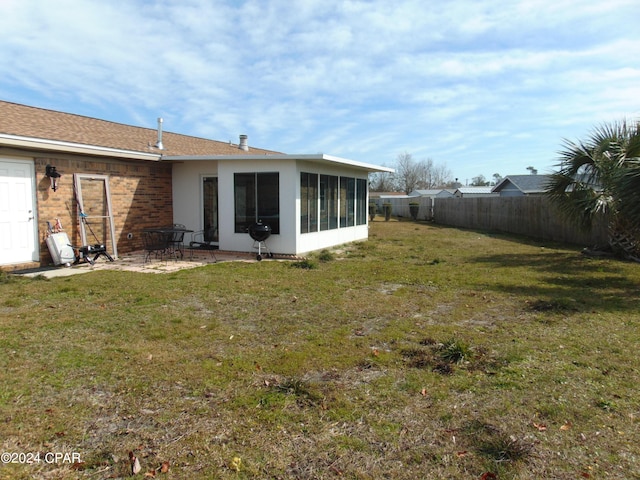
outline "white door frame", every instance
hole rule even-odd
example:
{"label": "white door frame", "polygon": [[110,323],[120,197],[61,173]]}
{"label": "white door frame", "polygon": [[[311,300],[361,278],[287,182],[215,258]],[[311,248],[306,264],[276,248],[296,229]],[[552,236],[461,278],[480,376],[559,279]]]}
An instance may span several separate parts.
{"label": "white door frame", "polygon": [[[0,157],[0,168],[6,165],[10,169],[10,164],[24,166],[28,172],[20,178],[29,180],[20,184],[27,188],[23,190],[15,188],[20,182],[11,181],[14,175],[0,176],[0,207],[2,218],[0,222],[0,236],[2,236],[1,246],[8,250],[1,253],[0,264],[6,265],[33,262],[39,261],[38,227],[35,168],[33,159],[24,159],[8,157]],[[30,228],[26,227],[22,232],[18,231],[20,239],[16,241],[15,230],[21,223],[24,227],[30,223]],[[20,211],[14,210],[9,211],[10,208],[15,207],[20,201],[24,202]],[[21,244],[18,246],[12,245],[17,242]],[[11,202],[11,200],[18,200],[18,202]],[[11,260],[7,261],[8,256]]]}

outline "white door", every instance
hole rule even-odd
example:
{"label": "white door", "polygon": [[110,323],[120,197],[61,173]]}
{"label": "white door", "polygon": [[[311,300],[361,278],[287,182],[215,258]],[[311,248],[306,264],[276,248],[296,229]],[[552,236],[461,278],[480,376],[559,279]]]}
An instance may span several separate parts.
{"label": "white door", "polygon": [[35,178],[33,162],[10,159],[0,159],[0,264],[11,264],[38,261],[38,252],[36,247],[37,227],[35,212],[34,188]]}

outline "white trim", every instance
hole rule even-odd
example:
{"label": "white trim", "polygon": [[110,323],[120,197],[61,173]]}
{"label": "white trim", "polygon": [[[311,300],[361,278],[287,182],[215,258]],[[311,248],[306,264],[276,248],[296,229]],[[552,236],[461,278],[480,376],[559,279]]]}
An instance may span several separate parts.
{"label": "white trim", "polygon": [[30,137],[5,134],[0,133],[0,145],[6,146],[61,151],[67,153],[76,153],[117,157],[124,157],[132,159],[152,160],[157,161],[161,159],[162,154],[140,152],[113,148],[84,144]]}
{"label": "white trim", "polygon": [[363,169],[372,172],[387,172],[392,173],[396,170],[392,168],[360,162],[324,154],[269,154],[261,155],[256,154],[252,155],[203,155],[191,156],[187,155],[181,156],[163,156],[161,160],[172,161],[209,161],[213,160],[236,161],[263,161],[286,160],[299,160],[317,162],[325,162]]}

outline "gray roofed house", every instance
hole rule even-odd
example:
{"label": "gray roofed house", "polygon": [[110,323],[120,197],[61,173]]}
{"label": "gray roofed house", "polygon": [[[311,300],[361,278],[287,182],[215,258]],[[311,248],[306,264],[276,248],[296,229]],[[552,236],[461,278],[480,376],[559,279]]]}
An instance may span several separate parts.
{"label": "gray roofed house", "polygon": [[499,196],[493,192],[492,187],[488,186],[463,186],[456,189],[454,195],[459,198],[463,197],[467,198],[478,197],[490,197]]}
{"label": "gray roofed house", "polygon": [[550,175],[510,175],[503,178],[492,190],[493,193],[497,193],[501,196],[516,196],[539,195],[544,194],[546,186],[550,179]]}
{"label": "gray roofed house", "polygon": [[454,196],[454,189],[445,189],[441,188],[439,189],[435,189],[415,190],[409,193],[409,196],[414,197],[449,198]]}

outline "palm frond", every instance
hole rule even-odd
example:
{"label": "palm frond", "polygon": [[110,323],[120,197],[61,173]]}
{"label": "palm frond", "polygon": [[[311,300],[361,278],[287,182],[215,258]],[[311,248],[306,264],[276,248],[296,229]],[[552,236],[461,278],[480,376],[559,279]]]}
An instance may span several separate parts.
{"label": "palm frond", "polygon": [[593,130],[587,139],[579,142],[563,140],[563,148],[559,153],[558,171],[551,176],[546,188],[546,193],[569,220],[586,229],[590,228],[595,218],[603,213],[614,216],[622,214],[636,218],[640,226],[640,163],[636,162],[640,155],[640,123],[630,123],[624,120],[620,122],[603,124]]}

